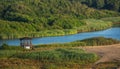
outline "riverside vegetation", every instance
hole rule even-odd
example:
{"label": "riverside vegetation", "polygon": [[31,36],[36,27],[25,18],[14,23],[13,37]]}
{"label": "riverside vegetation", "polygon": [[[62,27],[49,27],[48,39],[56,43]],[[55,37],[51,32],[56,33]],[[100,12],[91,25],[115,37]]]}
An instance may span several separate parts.
{"label": "riverside vegetation", "polygon": [[[19,38],[27,36],[32,37],[56,36],[60,36],[65,35],[74,34],[82,32],[94,31],[106,29],[117,25],[118,27],[120,24],[120,7],[120,1],[118,0],[66,0],[0,0],[0,39],[12,39]],[[82,49],[76,49],[75,47],[81,47],[89,46],[106,45],[120,43],[118,40],[111,39],[111,38],[96,37],[94,38],[86,39],[84,40],[67,43],[61,44],[56,44],[40,45],[36,45],[34,50],[24,50],[23,48],[15,46],[10,46],[6,44],[3,44],[0,48],[0,69],[74,69],[72,68],[78,69],[83,68],[81,69],[87,68],[91,68],[94,62],[98,60],[100,57],[93,53],[90,53],[86,52]],[[99,65],[95,67],[99,69],[104,68],[106,68],[101,66],[102,64]],[[118,64],[119,66],[119,62],[117,63],[110,63],[109,64],[114,66],[114,64],[117,66]],[[106,66],[108,63],[105,63]],[[110,67],[106,67],[108,68],[110,69]]]}
{"label": "riverside vegetation", "polygon": [[[3,23],[0,23],[2,25],[0,25],[2,28],[0,30],[1,33],[0,36],[1,39],[11,39],[23,37],[23,36],[36,37],[52,36],[58,36],[62,35],[75,34],[79,32],[79,33],[81,32],[85,32],[94,31],[106,29],[111,27],[112,26],[112,22],[105,21],[92,19],[83,19],[85,20],[81,20],[81,21],[84,25],[79,26],[79,22],[78,25],[76,22],[76,26],[78,26],[78,27],[67,29],[57,29],[45,30],[37,31],[34,29],[39,28],[39,24],[34,24],[24,23],[12,22],[0,21]],[[75,25],[70,25],[73,26]],[[15,33],[12,33],[13,32]]]}
{"label": "riverside vegetation", "polygon": [[[107,28],[112,27],[112,21],[107,21],[103,19],[103,20],[100,18],[117,17],[120,15],[120,13],[116,11],[118,10],[119,11],[118,5],[119,7],[119,1],[112,2],[111,0],[98,0],[100,1],[92,0],[75,0],[77,1],[71,0],[45,0],[47,1],[41,0],[9,0],[11,1],[5,0],[0,0],[0,39],[13,39],[22,37],[26,36],[35,37],[54,36],[58,36],[71,34],[75,34],[79,32],[86,32],[91,31],[102,30]],[[112,7],[106,7],[110,5],[114,6]],[[98,9],[96,9],[91,7],[95,7]],[[115,8],[116,8],[116,10],[112,9]],[[115,4],[112,4],[113,3]],[[107,9],[109,10],[106,10]]]}
{"label": "riverside vegetation", "polygon": [[[25,50],[20,47],[16,46],[8,46],[7,44],[3,44],[0,48],[0,66],[1,64],[0,68],[7,69],[16,69],[21,68],[22,65],[22,69],[30,69],[28,68],[37,69],[65,69],[82,68],[91,68],[94,62],[98,60],[99,58],[100,57],[93,53],[90,53],[86,52],[82,49],[78,49],[75,47],[85,47],[87,45],[93,46],[102,45],[107,45],[120,43],[120,41],[114,39],[108,38],[99,37],[95,37],[95,38],[86,39],[84,40],[78,41],[62,44],[55,44],[41,45],[37,45],[34,50]],[[112,64],[117,65],[120,63],[109,63]],[[99,65],[98,66],[95,67],[101,68],[103,67],[99,67]],[[104,66],[104,63],[100,64],[101,65],[103,64]],[[13,66],[14,64],[14,68]]]}

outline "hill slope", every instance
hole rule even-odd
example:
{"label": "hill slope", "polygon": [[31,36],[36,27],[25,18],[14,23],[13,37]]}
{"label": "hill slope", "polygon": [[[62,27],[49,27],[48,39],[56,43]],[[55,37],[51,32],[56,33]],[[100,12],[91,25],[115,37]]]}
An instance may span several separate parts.
{"label": "hill slope", "polygon": [[[5,0],[1,0],[0,3],[0,14],[1,12],[0,16],[2,20],[3,19],[11,21],[29,22],[42,22],[42,20],[43,18],[49,20],[47,21],[53,20],[57,20],[57,19],[65,17],[65,18],[70,17],[76,18],[75,17],[83,19],[81,18],[96,18],[112,16],[117,16],[118,14],[118,13],[111,11],[103,10],[99,11],[101,10],[96,10],[92,8],[90,8],[85,5],[81,4],[81,2],[82,0],[77,1],[67,0],[16,0],[18,1],[14,0],[9,0],[11,1]],[[43,22],[45,22],[44,20]]]}
{"label": "hill slope", "polygon": [[[120,14],[120,13],[112,11],[104,10],[98,10],[91,8],[90,8],[84,4],[80,4],[85,0],[75,0],[77,1],[71,0],[0,0],[0,28],[1,26],[0,33],[0,38],[3,38],[7,36],[7,38],[11,37],[12,38],[16,38],[20,36],[22,37],[28,35],[33,36],[31,37],[36,37],[40,34],[39,32],[45,30],[43,31],[48,30],[57,29],[61,30],[66,29],[75,29],[82,26],[86,26],[84,25],[88,24],[81,19],[92,18],[96,18],[98,19],[104,17],[119,16]],[[34,35],[32,34],[36,34],[37,33],[38,35]],[[17,35],[16,34],[16,33],[20,35],[19,36]],[[63,33],[59,35],[63,35]],[[44,34],[48,34],[50,33],[46,33]],[[57,30],[58,34],[60,31],[58,32]],[[25,33],[20,33],[23,32]],[[53,32],[52,34],[54,34]],[[13,35],[15,36],[12,36]]]}
{"label": "hill slope", "polygon": [[99,9],[106,9],[120,12],[120,0],[80,0],[82,3],[88,5],[89,7],[93,7]]}

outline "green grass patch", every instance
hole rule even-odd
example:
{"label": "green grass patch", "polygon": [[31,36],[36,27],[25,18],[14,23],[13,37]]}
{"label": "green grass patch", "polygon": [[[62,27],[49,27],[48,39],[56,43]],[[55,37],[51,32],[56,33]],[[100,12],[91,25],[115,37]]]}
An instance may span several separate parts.
{"label": "green grass patch", "polygon": [[116,22],[120,22],[120,17],[108,17],[106,18],[102,18],[102,20],[106,21],[110,21],[116,23]]}
{"label": "green grass patch", "polygon": [[117,27],[115,26],[120,27],[120,17],[109,17],[107,18],[102,18],[103,21],[111,21],[113,24],[113,26]]}
{"label": "green grass patch", "polygon": [[[82,40],[81,41],[81,42],[85,42],[87,46],[92,46],[105,45],[109,45],[116,44],[120,43],[120,41],[115,39],[110,38],[98,37],[93,37],[95,38],[90,38]],[[78,40],[78,42],[79,42],[79,41]]]}
{"label": "green grass patch", "polygon": [[[8,21],[0,20],[0,28],[1,26],[0,33],[1,31],[0,35],[0,39],[11,39],[20,38],[26,36],[35,38],[33,37],[38,37],[53,36],[61,36],[65,35],[76,34],[80,32],[85,32],[94,31],[106,29],[112,27],[112,22],[99,20],[95,19],[83,19],[85,20],[80,20],[80,23],[76,23],[80,25],[78,25],[75,27],[70,28],[66,29],[65,27],[65,29],[63,28],[59,29],[61,28],[57,29],[59,28],[51,28],[54,26],[52,26],[49,28],[43,29],[41,30],[42,27],[41,24],[37,23],[29,23],[19,22],[21,23],[17,22],[12,22]],[[81,23],[82,23],[84,24],[81,25]]]}
{"label": "green grass patch", "polygon": [[57,49],[49,51],[36,52],[26,53],[20,54],[16,54],[15,56],[22,59],[33,59],[38,60],[44,62],[58,63],[67,62],[74,62],[82,64],[91,63],[95,62],[98,58],[99,57],[95,54],[91,53],[87,53],[84,51],[80,49],[74,49],[71,48],[67,49]]}
{"label": "green grass patch", "polygon": [[11,50],[0,50],[0,58],[8,58],[13,57],[13,55],[21,53],[23,51]]}
{"label": "green grass patch", "polygon": [[116,44],[120,43],[120,41],[115,39],[110,38],[98,37],[93,37],[95,38],[90,38],[82,40],[78,40],[73,42],[65,43],[60,43],[50,44],[36,45],[35,48],[43,48],[46,47],[44,48],[50,47],[48,48],[53,47],[79,47],[92,46],[98,46],[102,45],[100,46],[105,45],[109,45]]}
{"label": "green grass patch", "polygon": [[77,29],[79,33],[80,32],[87,32],[94,31],[103,30],[111,27],[112,26],[112,22],[99,20],[93,19],[85,19],[82,21],[86,23],[86,25],[82,26]]}

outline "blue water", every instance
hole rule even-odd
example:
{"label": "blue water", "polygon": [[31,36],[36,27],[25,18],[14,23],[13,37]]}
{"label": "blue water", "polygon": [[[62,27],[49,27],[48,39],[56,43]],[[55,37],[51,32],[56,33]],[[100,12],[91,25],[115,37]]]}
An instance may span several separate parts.
{"label": "blue water", "polygon": [[[117,28],[111,28],[106,30],[93,32],[80,33],[72,35],[63,36],[49,37],[38,38],[34,38],[32,39],[32,43],[35,45],[40,44],[44,44],[57,43],[61,43],[70,42],[78,40],[82,40],[87,38],[98,37],[102,37],[111,38],[115,39],[120,40],[120,27],[115,27]],[[12,40],[0,40],[0,45],[4,43],[6,43],[10,45],[17,45],[17,47],[20,43],[19,39],[16,39]]]}

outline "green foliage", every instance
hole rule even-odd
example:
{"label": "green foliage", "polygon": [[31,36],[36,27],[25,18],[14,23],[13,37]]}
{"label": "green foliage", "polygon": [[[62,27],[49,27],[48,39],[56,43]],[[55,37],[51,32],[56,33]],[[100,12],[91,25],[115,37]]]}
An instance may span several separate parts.
{"label": "green foliage", "polygon": [[[26,22],[31,22],[33,20],[31,16],[34,16],[34,14],[29,7],[25,6],[25,4],[21,3],[16,3],[18,2],[14,3],[15,2],[12,3],[6,7],[4,8],[2,16],[4,19],[12,21]],[[2,4],[5,5],[7,4]],[[32,13],[32,14],[31,15],[31,13]]]}
{"label": "green foliage", "polygon": [[[87,19],[81,20],[75,19],[69,18],[71,19],[63,19],[62,21],[62,18],[59,22],[59,20],[54,21],[56,22],[54,23],[50,26],[49,26],[45,24],[45,26],[46,26],[48,27],[44,27],[44,25],[40,23],[32,23],[16,22],[10,22],[8,21],[0,20],[0,28],[1,26],[0,33],[1,31],[0,35],[0,39],[10,39],[19,38],[27,36],[32,37],[37,37],[52,36],[59,36],[64,35],[75,34],[79,32],[84,32],[93,31],[106,29],[112,26],[112,23],[107,21],[98,20],[94,19]],[[66,21],[65,22],[64,24],[64,20],[65,20],[69,20],[68,22]],[[53,18],[49,19],[52,20],[52,19]],[[70,29],[67,29],[68,28]]]}
{"label": "green foliage", "polygon": [[6,44],[2,44],[4,45],[0,46],[0,50],[23,50],[23,48],[19,46],[20,47],[16,46],[10,46]]}
{"label": "green foliage", "polygon": [[61,29],[70,29],[78,27],[82,25],[85,25],[85,23],[80,20],[76,19],[77,18],[67,17],[63,17],[61,18],[57,19],[59,20],[55,20],[54,24],[53,22],[53,27],[54,25],[58,26],[57,25],[61,27],[63,28]]}
{"label": "green foliage", "polygon": [[87,24],[83,26],[82,26],[78,28],[77,27],[78,32],[87,32],[92,31],[103,30],[111,27],[112,26],[112,22],[99,20],[93,19],[84,19],[83,22]]}
{"label": "green foliage", "polygon": [[120,11],[120,7],[119,9],[120,5],[120,1],[118,0],[82,0],[84,1],[80,0],[82,3],[87,5],[91,7],[93,7],[99,9],[106,9],[116,11]]}
{"label": "green foliage", "polygon": [[110,22],[116,23],[120,22],[120,17],[108,17],[106,18],[101,18],[101,20],[108,21],[112,21]]}
{"label": "green foliage", "polygon": [[13,56],[13,55],[21,53],[21,51],[13,50],[0,50],[0,58],[8,58]]}
{"label": "green foliage", "polygon": [[[85,19],[93,18],[97,19],[105,17],[112,17],[119,16],[120,14],[117,12],[105,10],[98,10],[91,8],[90,8],[84,4],[81,3],[85,3],[89,5],[89,6],[93,6],[93,4],[95,4],[96,8],[99,8],[104,7],[104,0],[94,0],[94,2],[93,1],[93,0],[55,0],[45,0],[47,1],[39,0],[9,0],[11,1],[5,0],[0,0],[0,35],[0,39],[10,39],[19,38],[27,36],[34,37],[53,36],[65,35],[70,34],[74,34],[79,32],[83,32],[100,30],[105,29],[111,26],[108,22],[105,21],[104,20],[102,24],[101,21],[97,20],[90,20],[91,22],[88,26],[86,23],[90,21],[88,20],[82,20]],[[97,22],[97,21],[100,22],[100,27]],[[110,1],[110,5],[112,2],[113,1]],[[108,1],[107,3],[109,4],[109,1],[107,0]],[[91,23],[94,22],[96,23]]]}
{"label": "green foliage", "polygon": [[59,44],[61,43],[49,44],[38,45],[34,46],[37,48],[42,47],[79,47],[82,46],[80,47],[90,46],[94,46],[105,45],[109,45],[116,44],[120,43],[120,41],[118,40],[116,40],[111,38],[97,37],[93,37],[95,38],[90,38],[82,40],[78,40],[73,42],[65,43]]}
{"label": "green foliage", "polygon": [[102,20],[106,21],[110,21],[113,22],[113,26],[117,26],[120,27],[120,17],[110,17],[106,18],[102,18]]}
{"label": "green foliage", "polygon": [[91,46],[104,45],[108,45],[120,43],[120,41],[110,38],[98,37],[95,37],[93,38],[86,39],[81,41],[84,42],[85,42],[87,46]]}
{"label": "green foliage", "polygon": [[92,53],[88,53],[81,49],[71,48],[60,48],[58,49],[51,50],[37,51],[39,50],[35,51],[27,51],[29,52],[25,51],[27,52],[23,51],[9,50],[0,50],[0,59],[1,63],[0,61],[1,66],[0,67],[6,69],[16,69],[21,68],[25,69],[34,68],[32,69],[36,68],[35,69],[37,68],[44,69],[42,68],[47,69],[63,69],[61,68],[67,69],[71,68],[71,64],[72,66],[72,68],[79,68],[75,66],[78,65],[80,69],[82,65],[88,65],[95,62],[97,59],[98,61],[98,56],[96,54]]}
{"label": "green foliage", "polygon": [[7,14],[3,17],[8,20],[13,21],[26,22],[31,22],[33,19],[29,17],[29,16],[24,14],[24,15],[19,13],[15,13],[11,12],[12,13],[8,12],[10,13],[5,13]]}
{"label": "green foliage", "polygon": [[38,60],[44,62],[52,62],[56,63],[67,62],[76,62],[82,64],[88,63],[92,63],[96,61],[98,58],[98,56],[92,53],[87,53],[84,51],[80,49],[75,49],[69,48],[71,49],[57,49],[50,51],[35,52],[29,53],[25,53],[16,55],[16,57],[20,58],[24,58],[25,59],[26,58]]}
{"label": "green foliage", "polygon": [[3,44],[0,48],[1,49],[7,49],[9,46],[7,44]]}
{"label": "green foliage", "polygon": [[86,46],[86,43],[84,42],[72,42],[68,43],[63,43],[59,44],[61,43],[49,44],[37,45],[34,47],[75,47],[82,46]]}
{"label": "green foliage", "polygon": [[[1,9],[0,13],[1,11],[0,17],[3,19],[15,21],[30,22],[35,22],[33,21],[37,22],[37,20],[40,24],[40,22],[39,18],[42,17],[48,18],[46,19],[49,20],[48,17],[52,15],[57,16],[62,16],[66,17],[66,15],[70,17],[70,16],[79,18],[84,19],[82,18],[87,18],[91,17],[93,18],[104,17],[109,16],[109,14],[103,11],[97,10],[90,8],[85,5],[81,4],[81,1],[83,4],[83,2],[91,6],[94,6],[99,8],[104,7],[104,0],[79,0],[75,1],[67,0],[66,1],[62,0],[50,0],[52,1],[46,0],[47,1],[39,0],[34,0],[36,1],[30,0],[14,0],[10,1],[4,0],[6,1],[1,0],[0,2],[1,6],[0,7]],[[117,16],[120,14],[117,13],[116,12],[111,14],[113,14],[113,16]],[[97,16],[96,14],[97,12]],[[117,15],[115,14],[119,14]],[[102,13],[104,14],[101,14]]]}

